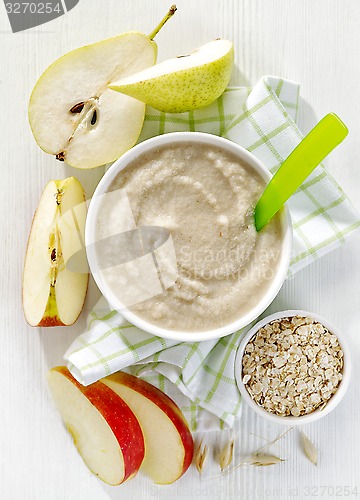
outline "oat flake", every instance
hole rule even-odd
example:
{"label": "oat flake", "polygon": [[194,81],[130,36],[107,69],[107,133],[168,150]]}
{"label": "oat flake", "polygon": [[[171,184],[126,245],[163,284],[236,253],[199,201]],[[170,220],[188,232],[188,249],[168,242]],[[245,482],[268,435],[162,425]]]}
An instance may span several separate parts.
{"label": "oat flake", "polygon": [[245,354],[242,361],[242,373],[243,383],[254,401],[271,413],[283,416],[299,416],[311,413],[317,409],[323,409],[329,400],[336,391],[342,379],[343,357],[343,352],[336,336],[330,332],[321,324],[309,317],[294,316],[275,320],[262,327],[250,340],[245,348]]}

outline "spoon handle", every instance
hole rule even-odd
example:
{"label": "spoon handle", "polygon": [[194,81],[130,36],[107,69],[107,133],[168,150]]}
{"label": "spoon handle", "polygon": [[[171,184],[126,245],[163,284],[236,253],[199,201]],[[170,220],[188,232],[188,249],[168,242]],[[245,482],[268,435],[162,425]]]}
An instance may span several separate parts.
{"label": "spoon handle", "polygon": [[255,225],[258,232],[265,226],[316,167],[332,150],[344,140],[348,133],[348,129],[336,114],[330,113],[325,116],[309,133],[292,152],[280,167],[268,184],[258,202],[255,208]]}

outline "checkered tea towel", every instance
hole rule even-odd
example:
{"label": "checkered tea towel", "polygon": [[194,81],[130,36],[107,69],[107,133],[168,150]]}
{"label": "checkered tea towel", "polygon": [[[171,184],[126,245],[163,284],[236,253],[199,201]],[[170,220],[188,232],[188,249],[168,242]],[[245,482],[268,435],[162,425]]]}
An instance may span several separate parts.
{"label": "checkered tea towel", "polygon": [[[232,426],[235,418],[239,416],[241,407],[241,398],[235,383],[234,372],[234,360],[241,333],[237,332],[219,340],[187,343],[159,338],[142,331],[125,321],[120,314],[110,308],[103,298],[88,317],[88,330],[76,339],[64,355],[70,371],[83,384],[87,385],[115,371],[124,369],[147,380],[166,392],[178,403],[187,418],[192,429],[215,429]],[[302,135],[296,124],[298,114],[299,86],[295,83],[274,77],[263,77],[253,89],[241,88],[230,88],[212,105],[196,111],[180,114],[164,114],[148,108],[144,126],[140,141],[156,135],[177,131],[201,131],[225,137],[239,144],[255,155],[274,173],[301,140]],[[360,225],[360,218],[342,190],[321,164],[303,184],[289,202],[294,232],[294,243],[289,275],[294,273],[339,245],[356,232]]]}

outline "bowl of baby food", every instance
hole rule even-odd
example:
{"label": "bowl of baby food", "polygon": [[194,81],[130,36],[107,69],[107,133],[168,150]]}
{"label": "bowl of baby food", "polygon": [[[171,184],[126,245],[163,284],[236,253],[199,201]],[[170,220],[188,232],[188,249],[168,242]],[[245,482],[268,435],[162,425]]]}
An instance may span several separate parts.
{"label": "bowl of baby food", "polygon": [[85,234],[87,255],[91,271],[98,286],[112,308],[119,310],[126,320],[145,331],[161,337],[187,341],[196,341],[222,337],[243,328],[263,312],[276,296],[285,279],[289,265],[292,242],[292,227],[289,212],[286,206],[258,233],[255,228],[253,210],[272,174],[254,155],[231,141],[209,134],[193,132],[177,132],[154,137],[139,144],[126,153],[110,167],[98,185],[89,207]]}

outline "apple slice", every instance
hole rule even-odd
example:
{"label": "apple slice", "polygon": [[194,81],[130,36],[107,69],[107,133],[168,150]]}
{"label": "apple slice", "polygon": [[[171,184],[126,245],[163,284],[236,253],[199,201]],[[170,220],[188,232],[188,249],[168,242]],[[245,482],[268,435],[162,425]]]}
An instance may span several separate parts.
{"label": "apple slice", "polygon": [[140,426],[135,416],[126,403],[108,387],[100,382],[96,382],[86,387],[77,382],[65,366],[52,368],[48,374],[48,381],[51,392],[67,428],[73,437],[75,444],[87,467],[97,476],[105,482],[111,485],[118,485],[136,475],[144,458],[144,441]]}
{"label": "apple slice", "polygon": [[86,208],[84,191],[79,181],[72,176],[63,180],[55,180],[48,183],[44,190],[34,217],[27,248],[23,278],[23,308],[27,322],[32,326],[62,326],[74,324],[83,307],[88,285],[88,273],[73,272],[66,268],[66,261],[83,247],[86,212]]}
{"label": "apple slice", "polygon": [[233,43],[227,40],[218,39],[210,42],[195,50],[186,56],[180,56],[160,63],[108,85],[112,89],[140,100],[163,112],[179,113],[196,109],[210,104],[218,98],[224,91],[228,84],[230,79],[234,56]]}
{"label": "apple slice", "polygon": [[177,480],[186,472],[192,461],[194,448],[192,436],[184,416],[174,401],[154,386],[143,380],[123,372],[118,372],[100,380],[120,396],[129,406],[139,421],[145,440],[145,458],[141,469],[157,484],[170,484]]}

